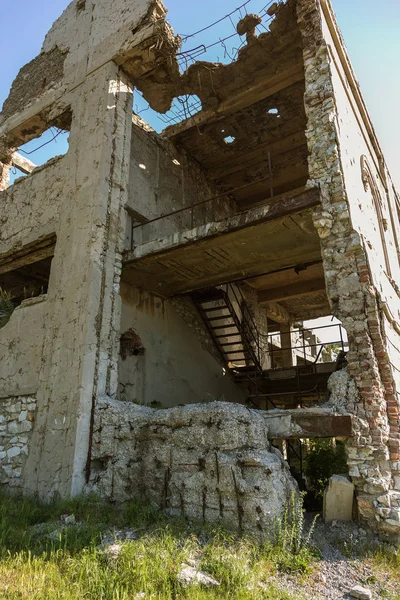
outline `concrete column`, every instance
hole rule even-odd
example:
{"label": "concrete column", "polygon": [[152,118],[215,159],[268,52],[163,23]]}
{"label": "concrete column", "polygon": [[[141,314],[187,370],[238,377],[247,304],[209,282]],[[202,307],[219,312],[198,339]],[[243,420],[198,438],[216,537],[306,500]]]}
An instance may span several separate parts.
{"label": "concrete column", "polygon": [[43,364],[37,396],[38,412],[25,475],[28,491],[38,493],[41,498],[48,498],[55,493],[65,496],[82,493],[90,468],[91,426],[96,396],[103,394],[113,395],[116,391],[120,310],[119,283],[125,228],[125,206],[128,186],[132,110],[132,90],[117,65],[109,62],[89,76],[75,92],[72,101],[73,118],[67,158],[69,173],[65,179],[58,237],[52,267],[48,297],[48,323]]}
{"label": "concrete column", "polygon": [[283,349],[281,353],[282,359],[282,365],[284,368],[293,366],[293,359],[291,346],[292,346],[291,336],[290,329],[290,324],[286,323],[280,325],[280,334],[281,348]]}

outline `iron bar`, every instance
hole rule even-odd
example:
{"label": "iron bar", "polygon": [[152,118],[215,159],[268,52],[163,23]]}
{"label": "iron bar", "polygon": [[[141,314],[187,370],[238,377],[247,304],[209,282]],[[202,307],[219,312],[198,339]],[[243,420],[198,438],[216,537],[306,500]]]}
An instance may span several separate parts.
{"label": "iron bar", "polygon": [[272,169],[271,154],[269,150],[268,153],[268,165],[269,171],[270,191],[270,197],[272,201],[274,197],[273,182],[272,176],[273,178]]}
{"label": "iron bar", "polygon": [[[257,184],[268,180],[270,178],[266,177],[248,184],[246,184],[204,200],[187,207],[182,208],[165,214],[160,216],[153,219],[148,220],[144,223],[138,224],[132,228],[135,229],[148,225],[165,218],[190,210],[195,207],[205,204],[214,200],[220,199],[225,197],[235,192],[240,191],[247,188]],[[247,212],[245,210],[240,212]],[[239,214],[241,213],[234,213]]]}

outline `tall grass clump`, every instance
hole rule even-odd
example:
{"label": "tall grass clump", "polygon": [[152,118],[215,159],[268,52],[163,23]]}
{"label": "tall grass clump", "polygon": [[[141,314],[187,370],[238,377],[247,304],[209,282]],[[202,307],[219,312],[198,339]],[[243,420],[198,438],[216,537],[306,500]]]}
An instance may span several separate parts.
{"label": "tall grass clump", "polygon": [[285,504],[283,512],[281,516],[275,518],[272,541],[266,547],[269,554],[276,564],[279,569],[283,571],[292,571],[309,572],[311,564],[315,560],[315,555],[310,544],[318,515],[315,516],[307,532],[306,529],[305,512],[303,505],[305,493],[293,491],[289,501]]}

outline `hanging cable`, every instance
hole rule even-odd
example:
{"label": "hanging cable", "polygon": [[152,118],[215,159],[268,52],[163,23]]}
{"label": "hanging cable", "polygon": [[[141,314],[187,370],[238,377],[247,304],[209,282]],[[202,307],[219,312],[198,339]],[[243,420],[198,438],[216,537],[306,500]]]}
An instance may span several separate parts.
{"label": "hanging cable", "polygon": [[57,132],[58,133],[54,134],[52,139],[47,141],[34,149],[30,151],[23,150],[22,148],[19,148],[19,151],[26,155],[29,155],[33,154],[42,148],[56,140],[61,134],[63,134],[67,133],[66,131],[59,129],[58,132],[56,128],[55,128]]}

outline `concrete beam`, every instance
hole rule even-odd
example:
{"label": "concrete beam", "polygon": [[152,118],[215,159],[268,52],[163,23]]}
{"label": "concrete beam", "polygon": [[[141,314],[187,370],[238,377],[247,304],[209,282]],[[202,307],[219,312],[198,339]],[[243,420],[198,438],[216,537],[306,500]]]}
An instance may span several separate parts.
{"label": "concrete beam", "polygon": [[305,281],[295,285],[288,285],[258,292],[258,300],[260,304],[268,304],[272,301],[277,302],[286,300],[290,298],[299,297],[303,297],[314,294],[317,292],[325,291],[325,280],[323,278],[313,281]]}
{"label": "concrete beam", "polygon": [[181,123],[169,126],[162,134],[165,137],[172,138],[194,127],[198,127],[203,124],[209,124],[223,116],[235,113],[259,101],[271,96],[296,83],[304,80],[304,66],[298,62],[289,66],[285,72],[280,72],[267,79],[264,78],[251,87],[247,88],[241,92],[223,101],[216,110],[203,110],[191,117]]}
{"label": "concrete beam", "polygon": [[291,410],[280,410],[266,411],[265,416],[268,428],[268,435],[269,439],[298,439],[319,438],[342,437],[352,437],[353,433],[353,419],[355,418],[350,415],[343,415],[337,414],[329,409],[295,409]]}
{"label": "concrete beam", "polygon": [[292,320],[290,315],[287,310],[276,302],[269,302],[265,303],[265,307],[268,317],[277,323],[284,324],[288,324]]}
{"label": "concrete beam", "polygon": [[25,174],[29,174],[38,166],[17,152],[15,152],[12,157],[12,164],[22,172]]}
{"label": "concrete beam", "polygon": [[151,254],[157,254],[193,243],[198,243],[201,239],[219,236],[259,224],[277,220],[314,207],[320,203],[320,196],[318,188],[312,188],[293,197],[287,197],[278,202],[265,203],[262,207],[247,210],[232,217],[213,223],[207,223],[192,230],[176,234],[162,240],[158,239],[139,246],[130,251],[124,253],[124,263],[127,264],[141,259]]}
{"label": "concrete beam", "polygon": [[27,266],[39,261],[53,256],[56,242],[56,235],[50,235],[34,243],[26,245],[17,251],[15,250],[4,254],[0,254],[0,275],[13,271],[22,267]]}
{"label": "concrete beam", "polygon": [[[132,250],[124,253],[122,279],[127,282],[166,297],[189,292],[205,287],[246,278],[295,265],[301,256],[302,263],[312,262],[320,259],[320,244],[311,219],[311,207],[319,204],[319,192],[311,189],[308,194],[277,202],[272,202],[259,208],[246,211],[219,221],[206,223],[190,230],[179,231],[179,224],[174,234],[139,245]],[[150,222],[143,227],[152,227]]]}

